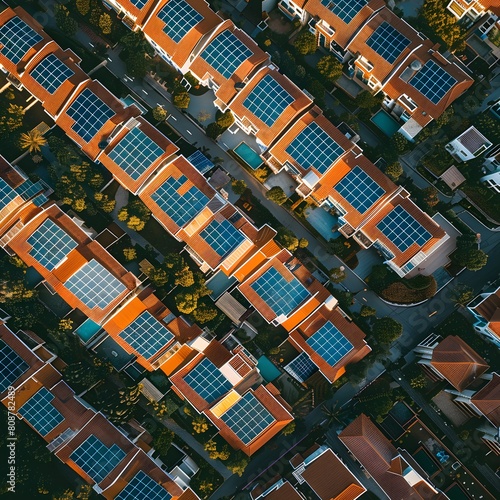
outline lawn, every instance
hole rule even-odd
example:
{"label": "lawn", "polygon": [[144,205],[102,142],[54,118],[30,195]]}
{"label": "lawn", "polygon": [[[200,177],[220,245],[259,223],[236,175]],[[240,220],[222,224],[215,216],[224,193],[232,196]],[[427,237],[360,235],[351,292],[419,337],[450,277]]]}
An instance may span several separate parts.
{"label": "lawn", "polygon": [[493,190],[483,186],[477,185],[463,185],[460,189],[469,197],[471,201],[477,205],[491,218],[500,223],[500,194],[494,192]]}

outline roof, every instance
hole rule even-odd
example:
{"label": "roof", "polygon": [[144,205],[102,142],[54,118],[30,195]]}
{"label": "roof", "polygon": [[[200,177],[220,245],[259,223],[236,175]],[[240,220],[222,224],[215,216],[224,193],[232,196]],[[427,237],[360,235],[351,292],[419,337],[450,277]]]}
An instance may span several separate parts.
{"label": "roof", "polygon": [[[360,28],[376,11],[385,6],[384,0],[361,0],[355,3],[350,0],[342,0],[325,5],[325,0],[310,0],[306,2],[305,9],[308,13],[316,19],[322,21],[331,27],[334,31],[330,38],[343,48],[345,48],[354,34],[358,32]],[[316,28],[321,30],[321,23],[317,23]],[[338,5],[338,10],[334,7]]]}
{"label": "roof", "polygon": [[366,490],[345,465],[329,447],[315,459],[305,466],[305,471],[300,474],[311,488],[321,500],[329,500],[334,499],[341,500],[354,500],[364,493]]}
{"label": "roof", "polygon": [[[236,93],[235,84],[245,82],[258,67],[269,60],[269,55],[261,49],[253,39],[242,30],[236,27],[231,20],[227,19],[219,25],[201,47],[197,47],[194,53],[196,57],[189,66],[189,71],[197,78],[202,81],[210,80],[211,84],[216,87],[216,97],[225,103],[229,102]],[[233,56],[233,60],[228,59],[229,55]],[[219,68],[219,61],[223,66]],[[228,50],[227,55],[224,50]]]}
{"label": "roof", "polygon": [[431,363],[432,367],[439,373],[454,387],[459,391],[466,389],[471,383],[489,369],[489,366],[484,359],[480,356],[467,344],[459,337],[450,335],[443,340],[433,349]]}
{"label": "roof", "polygon": [[146,36],[155,41],[156,48],[164,52],[178,67],[182,67],[188,60],[193,51],[202,38],[210,33],[223,21],[210,7],[206,0],[161,0],[143,25],[143,31]]}
{"label": "roof", "polygon": [[134,104],[127,107],[98,81],[87,80],[78,89],[67,102],[63,110],[56,118],[56,124],[62,128],[69,138],[76,142],[93,161],[101,151],[101,144],[105,144],[111,134],[117,126],[133,117],[140,116],[140,111]]}
{"label": "roof", "polygon": [[311,99],[305,94],[288,78],[270,67],[264,67],[259,70],[245,85],[228,105],[229,108],[245,127],[254,129],[256,137],[265,147],[269,147],[272,143],[286,127],[305,111],[312,103]]}
{"label": "roof", "polygon": [[403,192],[396,195],[380,208],[361,228],[362,232],[372,241],[379,240],[394,256],[390,259],[397,267],[402,267],[419,252],[430,253],[435,245],[446,235],[445,231],[432,219],[417,206],[412,200],[407,197],[408,193]]}
{"label": "roof", "polygon": [[446,170],[440,177],[450,188],[450,189],[454,190],[464,182],[467,180],[454,164]]}
{"label": "roof", "polygon": [[127,12],[127,17],[131,18],[136,26],[142,26],[144,22],[147,18],[156,4],[158,0],[119,0],[119,5],[122,11]]}
{"label": "roof", "polygon": [[500,337],[500,287],[493,293],[492,293],[485,299],[473,308],[475,312],[483,317],[488,323],[488,327],[495,333]]}
{"label": "roof", "polygon": [[439,494],[422,476],[420,481],[412,485],[405,478],[405,472],[409,467],[411,472],[415,472],[411,467],[401,456],[398,451],[366,415],[361,414],[339,434],[339,438],[383,490],[391,500],[431,498],[438,498]]}
{"label": "roof", "polygon": [[98,159],[125,188],[133,193],[137,193],[143,184],[167,161],[180,149],[158,130],[142,117],[137,117],[129,120],[116,135],[115,134],[105,149],[99,154]]}
{"label": "roof", "polygon": [[355,145],[331,123],[322,113],[320,108],[314,106],[313,108],[301,116],[268,151],[266,155],[272,157],[271,161],[276,161],[281,167],[288,161],[302,176],[311,169],[320,176],[326,175],[332,165]]}
{"label": "roof", "polygon": [[467,151],[474,155],[484,147],[489,147],[493,144],[473,126],[471,126],[454,140],[458,141]]}
{"label": "roof", "polygon": [[250,493],[251,498],[255,500],[303,500],[303,496],[285,479],[276,476],[265,484],[260,484],[253,489]]}
{"label": "roof", "polygon": [[500,377],[497,373],[493,373],[493,377],[482,389],[475,393],[471,400],[474,404],[489,421],[496,427],[500,427]]}

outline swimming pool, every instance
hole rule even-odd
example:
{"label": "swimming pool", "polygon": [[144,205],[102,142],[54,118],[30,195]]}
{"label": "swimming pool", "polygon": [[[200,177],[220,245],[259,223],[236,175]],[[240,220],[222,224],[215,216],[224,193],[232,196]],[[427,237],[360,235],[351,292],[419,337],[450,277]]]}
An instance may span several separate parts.
{"label": "swimming pool", "polygon": [[258,154],[244,142],[241,142],[233,151],[236,155],[246,163],[254,170],[258,168],[264,163]]}
{"label": "swimming pool", "polygon": [[371,119],[371,120],[383,133],[389,137],[392,137],[400,128],[400,124],[395,120],[387,113],[383,110],[379,110]]}
{"label": "swimming pool", "polygon": [[266,382],[271,382],[277,378],[282,373],[278,369],[267,357],[263,355],[258,359],[257,366],[262,376]]}
{"label": "swimming pool", "polygon": [[101,330],[101,326],[96,323],[90,319],[87,319],[73,332],[79,336],[83,343],[88,343],[93,336]]}

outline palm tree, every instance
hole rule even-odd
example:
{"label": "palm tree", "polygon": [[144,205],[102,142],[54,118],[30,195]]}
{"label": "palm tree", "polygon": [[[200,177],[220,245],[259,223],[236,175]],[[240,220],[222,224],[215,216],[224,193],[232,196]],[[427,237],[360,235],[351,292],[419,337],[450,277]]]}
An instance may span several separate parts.
{"label": "palm tree", "polygon": [[46,145],[47,141],[42,134],[38,129],[34,129],[26,133],[22,133],[20,137],[20,145],[22,149],[28,149],[30,153],[39,153],[42,146]]}
{"label": "palm tree", "polygon": [[339,402],[334,402],[330,408],[324,404],[321,406],[321,410],[325,417],[326,421],[328,427],[335,423],[337,424],[344,425],[343,419],[346,415],[346,410],[339,406]]}

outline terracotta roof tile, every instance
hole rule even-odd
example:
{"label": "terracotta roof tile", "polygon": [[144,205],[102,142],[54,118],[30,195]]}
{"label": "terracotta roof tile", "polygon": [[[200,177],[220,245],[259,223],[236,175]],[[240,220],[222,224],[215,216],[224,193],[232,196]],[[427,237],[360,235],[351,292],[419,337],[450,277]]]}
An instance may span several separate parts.
{"label": "terracotta roof tile", "polygon": [[471,399],[474,404],[493,425],[500,428],[500,376],[494,372],[492,380],[487,383],[483,388],[474,395]]}
{"label": "terracotta roof tile", "polygon": [[119,0],[119,5],[122,12],[126,13],[127,17],[133,21],[136,26],[142,26],[154,7],[156,6],[158,0],[147,0],[144,2],[140,2],[144,5],[139,8],[135,4],[139,3],[129,0]]}

